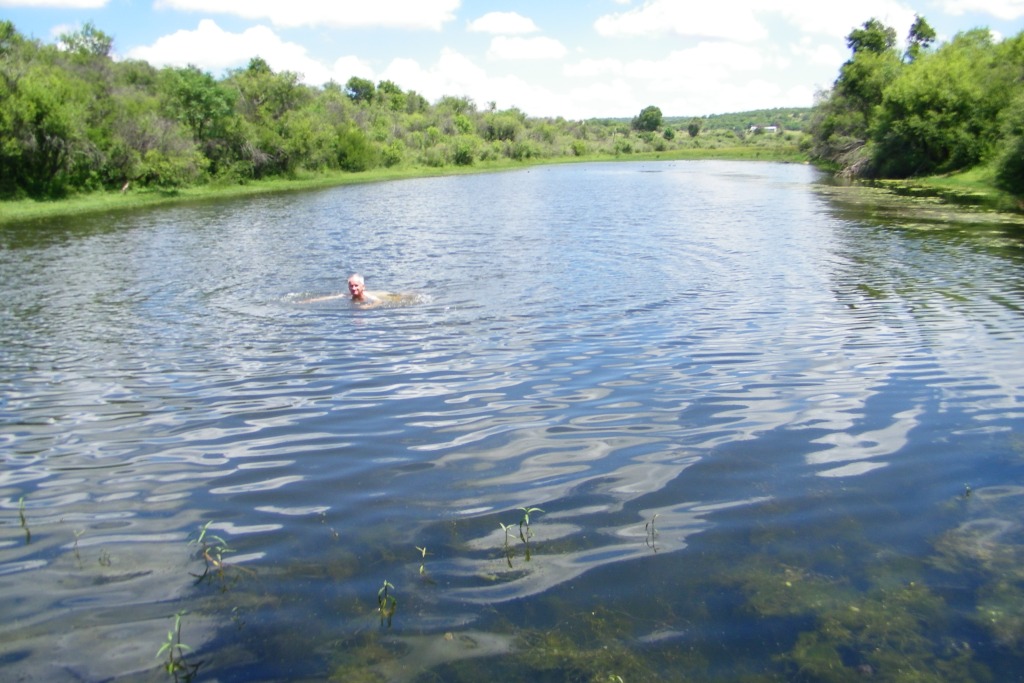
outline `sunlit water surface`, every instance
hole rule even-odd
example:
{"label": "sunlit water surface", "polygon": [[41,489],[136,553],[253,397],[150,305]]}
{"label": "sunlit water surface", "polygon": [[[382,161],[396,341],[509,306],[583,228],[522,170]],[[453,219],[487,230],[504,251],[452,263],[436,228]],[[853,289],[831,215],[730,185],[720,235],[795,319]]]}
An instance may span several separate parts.
{"label": "sunlit water surface", "polygon": [[[830,674],[898,681],[908,669],[950,680],[1018,680],[1024,644],[1024,516],[1024,267],[1021,221],[833,185],[808,166],[721,161],[567,165],[464,177],[423,179],[84,218],[0,230],[0,678],[7,680],[159,680],[169,678],[156,655],[180,611],[183,665],[199,665],[196,680],[736,680],[848,680]],[[353,270],[366,274],[368,287],[410,294],[402,305],[360,310],[343,298],[302,304],[304,299],[341,292]],[[385,580],[396,601],[389,627],[378,608]]]}

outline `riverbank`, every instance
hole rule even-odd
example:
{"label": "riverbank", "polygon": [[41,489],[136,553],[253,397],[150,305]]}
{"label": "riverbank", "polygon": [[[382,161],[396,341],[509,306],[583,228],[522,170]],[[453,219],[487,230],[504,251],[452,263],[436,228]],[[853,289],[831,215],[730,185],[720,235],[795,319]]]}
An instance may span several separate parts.
{"label": "riverbank", "polygon": [[976,206],[997,211],[1019,213],[1024,212],[1024,198],[1016,196],[997,188],[994,168],[980,166],[961,172],[903,180],[879,180],[877,184],[901,195],[937,197],[946,203],[964,206]]}
{"label": "riverbank", "polygon": [[211,184],[170,190],[150,189],[102,192],[78,195],[56,200],[23,200],[0,202],[0,225],[101,212],[139,209],[158,205],[320,189],[339,186],[412,178],[494,172],[552,164],[615,161],[677,160],[718,159],[806,163],[806,156],[795,149],[737,146],[726,148],[695,148],[627,155],[596,155],[534,159],[518,161],[508,159],[480,162],[467,166],[407,166],[377,169],[356,173],[340,171],[318,173],[305,171],[291,178],[275,178],[239,184]]}
{"label": "riverbank", "polygon": [[[345,185],[369,183],[411,178],[494,172],[552,164],[613,161],[690,160],[739,160],[808,163],[806,155],[795,149],[742,146],[707,149],[689,148],[670,151],[615,156],[605,155],[535,159],[524,161],[503,160],[479,162],[469,166],[446,166],[442,167],[410,166],[377,169],[357,173],[338,171],[322,173],[304,172],[290,178],[275,178],[239,184],[212,184],[169,190],[149,189],[83,194],[57,200],[24,200],[0,202],[0,225],[111,211],[132,210],[160,205],[320,189]],[[995,188],[992,173],[983,169],[973,169],[964,173],[902,181],[877,181],[881,185],[899,194],[937,196],[953,204],[970,204],[1001,211],[1024,211],[1024,200]]]}

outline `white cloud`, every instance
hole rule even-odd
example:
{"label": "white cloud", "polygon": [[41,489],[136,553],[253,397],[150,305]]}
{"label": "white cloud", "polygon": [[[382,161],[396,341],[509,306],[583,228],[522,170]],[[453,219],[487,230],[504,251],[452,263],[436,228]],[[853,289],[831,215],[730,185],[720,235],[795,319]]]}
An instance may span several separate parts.
{"label": "white cloud", "polygon": [[1024,16],[1024,0],[945,0],[941,4],[944,10],[954,15],[961,15],[968,12],[986,13],[1004,20],[1014,20]]}
{"label": "white cloud", "polygon": [[490,12],[469,23],[467,27],[467,31],[506,35],[531,33],[539,30],[533,20],[514,12]]}
{"label": "white cloud", "polygon": [[548,87],[529,82],[517,76],[505,76],[497,77],[490,75],[473,60],[458,52],[445,47],[435,63],[426,67],[412,59],[402,58],[393,60],[378,78],[392,80],[406,90],[415,90],[429,101],[433,102],[446,95],[471,97],[479,108],[492,101],[500,108],[518,107],[531,116],[561,116],[583,118],[590,115],[583,101],[553,91]]}
{"label": "white cloud", "polygon": [[446,22],[454,20],[454,11],[460,6],[460,0],[382,0],[364,1],[282,0],[155,0],[154,8],[235,15],[250,20],[268,20],[281,27],[322,26],[345,28],[377,26],[381,27],[440,30]]}
{"label": "white cloud", "polygon": [[793,0],[773,6],[763,5],[763,11],[779,13],[802,33],[808,33],[844,39],[854,28],[862,26],[868,19],[875,18],[896,30],[898,36],[905,36],[915,18],[915,10],[903,2],[896,0],[860,0],[854,3],[825,3],[818,0]]}
{"label": "white cloud", "polygon": [[430,101],[435,101],[444,95],[464,96],[476,98],[482,90],[486,90],[488,79],[487,73],[472,60],[457,52],[448,48],[444,48],[437,62],[431,66],[425,68],[417,61],[406,58],[394,59],[381,74],[380,78],[393,81],[405,90],[415,90]]}
{"label": "white cloud", "polygon": [[[737,0],[696,4],[683,3],[676,0],[646,0],[643,5],[624,12],[602,16],[595,23],[595,28],[602,36],[650,36],[666,34],[747,42],[777,38],[770,34],[761,20],[772,15],[779,16],[803,32],[839,38],[845,37],[853,29],[872,17],[896,28],[898,34],[903,35],[913,21],[915,12],[909,5],[898,0],[860,0],[855,3],[830,3],[819,0],[789,0],[783,3],[769,3],[762,0]],[[987,0],[944,0],[948,3],[977,4],[991,3]],[[995,0],[996,4],[1024,6],[1024,0]]]}
{"label": "white cloud", "polygon": [[[600,112],[604,116],[634,116],[645,106],[654,104],[669,116],[689,116],[781,106],[810,106],[813,102],[815,83],[803,83],[803,71],[788,80],[784,76],[796,70],[795,63],[805,67],[808,60],[792,54],[783,46],[759,48],[754,45],[716,41],[703,41],[691,48],[674,51],[659,59],[609,60],[586,60],[564,67],[563,72],[568,76],[583,79],[599,79],[603,81],[571,92],[585,93],[586,99],[578,101],[585,112]],[[818,69],[823,75],[822,80],[832,81],[838,62]],[[607,80],[620,79],[629,86],[609,88]],[[566,112],[575,110],[574,102],[566,102]],[[603,100],[599,93],[609,94]]]}
{"label": "white cloud", "polygon": [[791,48],[792,53],[797,60],[802,64],[810,64],[835,67],[836,68],[849,58],[849,54],[842,52],[833,45],[825,44],[800,44]]}
{"label": "white cloud", "polygon": [[308,55],[306,48],[298,44],[283,41],[267,26],[255,26],[239,34],[223,31],[213,20],[205,19],[200,21],[195,31],[182,30],[159,38],[153,45],[136,47],[127,53],[126,57],[144,60],[156,66],[184,66],[191,64],[203,70],[216,73],[226,69],[244,66],[254,57],[258,56],[264,59],[274,71],[291,71],[301,74],[304,82],[318,86],[332,79],[344,82],[350,77],[369,71],[369,67],[355,58],[343,58],[338,60],[333,71]]}
{"label": "white cloud", "polygon": [[526,38],[502,36],[497,36],[492,39],[487,56],[495,59],[518,60],[558,59],[565,56],[568,51],[564,45],[555,39],[544,37]]}
{"label": "white cloud", "polygon": [[[570,89],[567,93],[560,93],[551,97],[551,103],[547,108],[551,111],[541,111],[547,115],[561,115],[569,119],[585,119],[596,115],[612,117],[631,116],[638,114],[641,109],[651,103],[646,101],[642,102],[635,92],[633,83],[622,79],[613,80]],[[523,108],[533,116],[533,110]]]}
{"label": "white cloud", "polygon": [[[80,30],[80,26],[72,24],[59,24],[50,28],[50,34],[52,38],[57,39],[62,35]],[[1,4],[3,0],[0,0]]]}
{"label": "white cloud", "polygon": [[707,3],[682,3],[675,0],[646,0],[642,6],[622,13],[605,15],[597,19],[594,25],[596,31],[603,36],[640,36],[666,34],[728,39],[746,42],[762,39],[768,36],[766,29],[754,18],[754,12],[735,7],[736,3],[711,2]]}
{"label": "white cloud", "polygon": [[621,60],[611,58],[597,59],[592,59],[588,58],[574,64],[569,64],[563,67],[563,72],[566,76],[578,78],[589,78],[602,77],[610,75],[621,75],[623,72],[623,64]]}
{"label": "white cloud", "polygon": [[[350,78],[355,77],[365,78],[372,81],[375,77],[373,68],[368,62],[355,56],[345,56],[336,60],[332,67],[331,74],[334,81],[341,84],[346,83]],[[310,81],[307,77],[306,82],[312,85],[321,85],[326,82],[325,80],[317,81]]]}
{"label": "white cloud", "polygon": [[82,9],[93,9],[105,7],[110,0],[0,0],[0,7],[41,8]]}

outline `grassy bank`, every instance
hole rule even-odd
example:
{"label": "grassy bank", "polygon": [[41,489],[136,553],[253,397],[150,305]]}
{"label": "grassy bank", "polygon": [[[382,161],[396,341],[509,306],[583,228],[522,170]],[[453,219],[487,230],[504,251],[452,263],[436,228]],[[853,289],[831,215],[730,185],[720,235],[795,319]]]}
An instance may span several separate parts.
{"label": "grassy bank", "polygon": [[732,160],[806,162],[806,157],[795,148],[781,147],[769,148],[740,145],[710,149],[690,148],[667,151],[614,156],[604,155],[534,159],[525,162],[508,160],[478,162],[470,166],[446,166],[442,167],[410,166],[359,172],[304,173],[288,179],[277,178],[240,184],[212,184],[172,190],[130,190],[126,192],[99,192],[46,201],[20,200],[0,203],[0,225],[91,213],[137,209],[165,204],[190,202],[327,188],[351,184],[378,182],[400,179],[502,171],[555,163],[578,163],[592,161],[633,161],[719,159]]}
{"label": "grassy bank", "polygon": [[1017,212],[1024,211],[1024,198],[1015,196],[996,187],[995,170],[988,166],[979,166],[962,172],[904,180],[882,180],[877,183],[898,193],[910,195],[937,196],[947,202],[955,204],[979,206],[995,210]]}
{"label": "grassy bank", "polygon": [[478,172],[523,166],[509,163],[462,168],[458,167],[438,168],[423,167],[394,169],[380,169],[359,173],[340,172],[314,173],[303,173],[289,179],[275,178],[239,184],[211,184],[171,190],[144,189],[125,192],[100,192],[76,195],[56,200],[38,200],[27,199],[0,203],[0,224],[31,221],[57,217],[118,210],[130,210],[166,204],[191,202],[325,188],[351,184],[377,182],[406,178],[451,175],[463,172]]}

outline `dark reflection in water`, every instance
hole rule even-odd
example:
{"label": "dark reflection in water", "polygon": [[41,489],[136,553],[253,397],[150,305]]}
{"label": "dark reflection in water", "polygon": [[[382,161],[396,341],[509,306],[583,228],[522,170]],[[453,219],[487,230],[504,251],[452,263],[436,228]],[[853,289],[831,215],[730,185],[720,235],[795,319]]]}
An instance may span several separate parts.
{"label": "dark reflection in water", "polygon": [[[897,670],[960,681],[1018,671],[1024,607],[1020,558],[1024,293],[1019,220],[825,184],[808,166],[714,162],[583,164],[468,177],[426,179],[7,228],[0,238],[0,506],[0,604],[4,619],[0,661],[14,676],[56,680],[161,678],[154,655],[182,609],[183,639],[217,680],[337,679],[342,680],[475,680],[498,671],[506,680],[733,679],[744,675],[813,680],[898,679]],[[303,305],[304,298],[344,291],[347,275],[358,269],[370,287],[416,294],[406,305],[363,310],[341,299]],[[390,627],[379,630],[378,593],[387,580],[399,602]]]}

